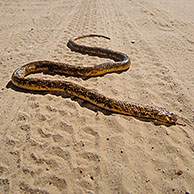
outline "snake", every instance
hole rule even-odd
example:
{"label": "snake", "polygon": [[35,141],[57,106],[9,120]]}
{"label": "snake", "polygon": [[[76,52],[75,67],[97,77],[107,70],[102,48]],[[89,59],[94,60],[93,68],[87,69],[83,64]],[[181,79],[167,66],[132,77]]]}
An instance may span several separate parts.
{"label": "snake", "polygon": [[119,72],[123,71],[128,70],[131,64],[131,60],[126,54],[108,49],[97,47],[86,46],[81,44],[77,44],[75,40],[82,39],[88,37],[97,37],[104,38],[110,40],[110,38],[106,36],[95,34],[90,34],[88,35],[78,36],[70,38],[67,44],[68,47],[73,51],[81,53],[100,57],[112,59],[110,62],[108,62],[92,66],[76,66],[64,63],[48,61],[46,60],[31,62],[20,67],[13,72],[11,79],[13,85],[22,89],[34,91],[61,92],[65,93],[71,96],[77,97],[83,100],[91,103],[98,107],[102,108],[115,113],[119,113],[145,119],[149,119],[160,122],[166,124],[174,125],[178,124],[177,121],[177,115],[170,112],[163,108],[158,108],[150,106],[138,104],[139,103],[130,103],[112,98],[110,98],[97,92],[92,89],[88,89],[72,82],[67,81],[55,80],[44,79],[38,78],[31,78],[27,75],[40,72],[47,73],[62,74],[72,76],[87,78],[99,76],[102,76],[108,73]]}

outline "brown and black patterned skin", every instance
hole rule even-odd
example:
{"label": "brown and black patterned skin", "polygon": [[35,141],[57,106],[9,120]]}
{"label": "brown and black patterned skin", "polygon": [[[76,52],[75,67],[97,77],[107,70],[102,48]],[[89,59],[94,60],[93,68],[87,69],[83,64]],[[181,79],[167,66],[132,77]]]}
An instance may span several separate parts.
{"label": "brown and black patterned skin", "polygon": [[73,66],[68,64],[48,61],[38,61],[29,63],[15,70],[12,76],[12,83],[17,87],[29,90],[38,91],[55,91],[64,92],[70,95],[72,95],[87,101],[97,106],[105,109],[109,111],[142,118],[147,118],[157,120],[163,123],[168,124],[176,124],[177,119],[175,115],[169,112],[162,108],[157,108],[131,103],[120,101],[110,98],[74,83],[65,81],[53,80],[48,80],[36,78],[28,78],[27,75],[34,73],[41,72],[60,73],[73,76],[86,77],[91,77],[96,76],[103,75],[107,73],[119,71],[123,71],[128,69],[131,63],[130,58],[125,54],[120,52],[116,52],[111,50],[97,47],[91,47],[78,44],[74,42],[78,39],[89,37],[100,37],[110,39],[110,38],[100,35],[92,34],[90,35],[74,37],[69,40],[67,45],[71,50],[82,53],[102,57],[109,58],[114,60],[114,62],[109,62],[92,66],[94,67]]}

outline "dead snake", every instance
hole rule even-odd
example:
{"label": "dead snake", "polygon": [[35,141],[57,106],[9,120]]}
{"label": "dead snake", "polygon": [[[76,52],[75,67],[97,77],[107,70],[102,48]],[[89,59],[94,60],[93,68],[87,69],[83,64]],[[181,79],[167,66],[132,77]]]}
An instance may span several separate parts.
{"label": "dead snake", "polygon": [[87,101],[97,106],[109,111],[142,118],[154,119],[166,124],[178,124],[176,115],[162,108],[156,108],[149,106],[145,106],[138,104],[133,103],[129,103],[110,98],[74,83],[66,81],[52,80],[48,80],[36,78],[30,78],[26,76],[32,73],[45,72],[65,74],[73,76],[84,77],[92,77],[106,74],[112,72],[123,71],[128,69],[131,63],[130,58],[126,54],[119,52],[115,52],[115,51],[98,47],[91,47],[77,44],[75,41],[82,38],[91,37],[99,37],[111,39],[105,36],[94,34],[89,35],[81,36],[71,38],[68,42],[68,46],[71,50],[85,54],[93,55],[112,59],[115,62],[109,62],[97,65],[92,66],[92,67],[74,66],[68,64],[48,61],[38,61],[29,63],[15,70],[13,74],[11,79],[13,84],[18,87],[29,90],[38,91],[55,91],[64,92],[70,95],[72,95]]}

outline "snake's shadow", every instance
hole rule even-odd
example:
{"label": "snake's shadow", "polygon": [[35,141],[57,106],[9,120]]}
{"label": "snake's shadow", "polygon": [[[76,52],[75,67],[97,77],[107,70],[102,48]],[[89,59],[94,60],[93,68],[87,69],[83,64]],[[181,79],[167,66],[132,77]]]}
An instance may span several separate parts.
{"label": "snake's shadow", "polygon": [[155,125],[164,125],[168,127],[172,125],[169,124],[161,123],[152,119],[142,118],[136,117],[134,116],[124,115],[120,113],[114,113],[112,112],[99,107],[89,102],[73,96],[69,96],[71,95],[64,93],[66,92],[55,92],[39,91],[35,91],[27,90],[19,88],[14,85],[13,85],[11,81],[10,80],[6,86],[6,88],[10,88],[17,92],[29,93],[35,95],[44,95],[51,94],[56,96],[60,96],[64,98],[71,98],[71,100],[77,102],[80,106],[91,110],[97,113],[96,114],[97,116],[99,112],[103,113],[104,115],[108,115],[117,114],[121,115],[126,119],[128,120],[132,118],[135,118],[140,121],[147,122],[151,122]]}
{"label": "snake's shadow", "polygon": [[15,91],[18,92],[29,93],[35,95],[44,95],[51,94],[56,96],[60,96],[64,98],[71,98],[71,100],[77,102],[81,107],[85,107],[97,113],[98,113],[98,111],[102,112],[105,115],[109,115],[113,114],[113,113],[107,110],[106,110],[94,105],[91,103],[76,97],[70,95],[65,93],[66,92],[59,92],[37,91],[27,90],[20,88],[19,88],[14,85],[13,85],[11,81],[10,80],[6,86],[6,88],[10,88]]}

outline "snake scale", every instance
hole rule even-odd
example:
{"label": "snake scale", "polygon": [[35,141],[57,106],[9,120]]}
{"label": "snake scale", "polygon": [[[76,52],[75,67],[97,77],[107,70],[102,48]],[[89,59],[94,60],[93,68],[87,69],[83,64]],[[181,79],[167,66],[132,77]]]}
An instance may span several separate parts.
{"label": "snake scale", "polygon": [[110,39],[110,38],[105,36],[94,34],[89,35],[81,36],[70,38],[67,45],[71,50],[85,54],[108,58],[112,59],[113,61],[89,67],[75,66],[63,63],[54,62],[48,61],[38,61],[29,63],[15,70],[13,74],[11,79],[13,84],[18,87],[28,90],[39,91],[48,91],[64,92],[66,93],[87,101],[97,106],[109,111],[142,118],[154,119],[165,124],[177,124],[177,117],[172,113],[162,108],[156,108],[149,106],[144,106],[139,104],[133,103],[129,103],[110,98],[74,83],[66,81],[53,80],[49,80],[36,78],[30,78],[26,76],[33,73],[42,72],[64,74],[72,76],[85,77],[92,77],[102,75],[113,72],[122,71],[127,70],[131,63],[130,58],[126,54],[119,52],[115,52],[115,51],[98,47],[93,47],[77,44],[75,41],[82,38],[91,37],[100,37]]}

